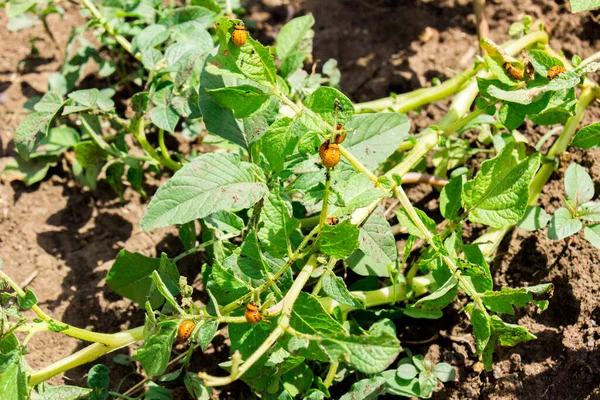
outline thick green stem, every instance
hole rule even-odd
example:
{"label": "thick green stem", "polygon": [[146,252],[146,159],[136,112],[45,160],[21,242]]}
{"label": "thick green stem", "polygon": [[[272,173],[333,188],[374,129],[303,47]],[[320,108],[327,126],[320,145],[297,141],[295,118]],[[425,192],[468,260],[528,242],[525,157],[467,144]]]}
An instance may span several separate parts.
{"label": "thick green stem", "polygon": [[95,343],[59,361],[32,374],[29,380],[29,386],[32,387],[56,375],[92,361],[103,355],[123,347],[128,346],[144,338],[143,337],[144,327],[140,326],[129,330],[109,335],[113,337],[110,344]]}
{"label": "thick green stem", "polygon": [[[363,103],[354,104],[356,112],[382,111],[390,109],[403,113],[417,108],[424,105],[450,96],[461,90],[464,86],[479,70],[482,66],[477,66],[466,71],[452,78],[437,86],[419,89],[409,93],[403,94],[393,97],[389,97]],[[537,31],[530,33],[510,43],[503,45],[507,54],[513,56],[526,47],[538,42],[544,43],[548,43],[548,37],[546,33]]]}
{"label": "thick green stem", "polygon": [[[365,308],[368,308],[407,300],[407,282],[401,282],[394,285],[371,291],[355,291],[349,292],[355,297],[363,301]],[[415,277],[412,283],[412,293],[413,297],[417,297],[427,292],[432,284],[435,284],[435,280],[431,274]],[[344,316],[351,311],[357,310],[360,308],[344,305],[339,303],[335,300],[329,297],[317,298],[327,313],[333,313],[335,308],[339,306]]]}
{"label": "thick green stem", "polygon": [[146,137],[145,130],[145,125],[142,117],[133,122],[131,131],[142,147],[150,156],[160,163],[164,165],[170,169],[176,171],[180,169],[181,165],[175,162],[160,155],[156,151],[148,141]]}
{"label": "thick green stem", "polygon": [[419,89],[409,93],[393,97],[389,97],[367,102],[355,104],[355,108],[356,112],[376,112],[390,109],[402,113],[450,96],[459,91],[468,80],[477,72],[478,68],[473,68],[448,80],[437,86]]}

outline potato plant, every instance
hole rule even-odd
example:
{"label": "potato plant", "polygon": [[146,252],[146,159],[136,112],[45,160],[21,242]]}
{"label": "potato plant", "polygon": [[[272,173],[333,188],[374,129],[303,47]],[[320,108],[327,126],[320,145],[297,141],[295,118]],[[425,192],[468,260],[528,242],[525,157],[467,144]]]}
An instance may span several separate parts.
{"label": "potato plant", "polygon": [[[35,163],[50,163],[70,147],[75,149],[74,175],[92,189],[101,170],[112,185],[121,188],[126,166],[130,186],[140,189],[143,169],[160,165],[175,171],[153,196],[139,225],[144,231],[177,225],[185,253],[154,258],[122,249],[106,278],[107,286],[145,309],[146,324],[115,334],[93,332],[65,324],[42,311],[32,290],[25,291],[0,270],[4,288],[0,321],[0,386],[10,399],[134,398],[169,398],[182,390],[194,399],[210,399],[212,388],[241,380],[262,399],[324,399],[346,387],[339,399],[377,398],[380,394],[429,398],[439,383],[455,380],[454,368],[414,354],[399,341],[395,324],[418,325],[437,318],[458,298],[464,301],[461,315],[471,323],[478,356],[485,370],[491,371],[496,349],[536,339],[525,328],[502,319],[530,303],[541,312],[546,309],[553,290],[550,283],[527,287],[495,287],[489,265],[500,242],[513,228],[548,229],[549,238],[560,240],[584,230],[585,239],[600,248],[600,208],[594,198],[594,184],[581,166],[571,163],[565,175],[565,205],[551,216],[535,203],[569,145],[589,149],[600,146],[600,126],[596,123],[576,131],[588,105],[599,97],[599,87],[588,75],[598,69],[597,56],[567,60],[548,46],[547,32],[527,19],[512,26],[513,40],[499,46],[487,37],[480,41],[485,54],[470,69],[439,85],[356,105],[335,87],[340,77],[333,60],[322,66],[324,75],[302,69],[311,52],[313,16],[298,17],[283,27],[273,47],[265,46],[249,35],[241,41],[230,1],[197,0],[182,8],[165,7],[160,3],[104,2],[100,8],[88,1],[81,2],[91,13],[90,27],[114,54],[128,54],[125,79],[140,89],[130,99],[129,117],[117,114],[110,88],[72,91],[77,80],[73,75],[71,52],[64,69],[20,127],[15,140],[20,153],[13,170]],[[90,369],[87,388],[47,385],[47,379],[113,351],[139,343],[132,356],[150,380],[143,395],[141,384],[118,393],[109,391],[109,369],[99,364]],[[30,338],[46,330],[88,341],[91,345],[42,369],[31,370],[24,358]],[[171,155],[165,144],[164,133],[205,131],[220,148],[207,154]],[[228,332],[231,359],[221,364],[222,372],[217,377],[188,367],[192,357],[202,357],[218,332]],[[454,95],[446,116],[427,129],[412,135],[406,112]],[[417,180],[440,186],[438,221],[413,205],[405,189]],[[178,269],[177,262],[200,251],[208,261],[199,267],[208,304],[193,302],[194,289]],[[537,125],[559,125],[536,144],[518,129],[526,119]],[[482,224],[488,229],[475,240],[462,234],[468,224]],[[489,158],[473,169],[466,165],[473,153],[488,152]],[[430,153],[437,179],[420,174]],[[385,204],[397,204],[392,227],[386,217]],[[480,134],[473,145],[461,133],[476,129]],[[157,133],[158,149],[145,138],[149,131]],[[172,357],[175,343],[188,348],[179,356]],[[130,133],[145,152],[132,151]],[[546,153],[540,151],[548,140],[555,140]],[[106,71],[119,69],[107,58]],[[395,235],[401,235],[402,251],[398,251]]]}

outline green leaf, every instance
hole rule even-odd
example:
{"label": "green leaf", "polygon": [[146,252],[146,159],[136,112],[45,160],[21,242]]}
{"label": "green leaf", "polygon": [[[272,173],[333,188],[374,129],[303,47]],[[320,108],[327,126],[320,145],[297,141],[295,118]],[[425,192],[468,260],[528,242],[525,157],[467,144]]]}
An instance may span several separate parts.
{"label": "green leaf", "polygon": [[426,310],[440,310],[447,306],[456,296],[458,292],[458,282],[455,277],[451,277],[437,290],[429,295],[418,300],[414,305],[415,308]]}
{"label": "green leaf", "polygon": [[305,292],[301,292],[293,307],[290,320],[290,326],[300,332],[310,334],[335,335],[345,333],[344,329],[341,324],[332,318],[323,308],[320,302],[313,296]]}
{"label": "green leaf", "polygon": [[594,184],[590,176],[583,167],[573,162],[566,170],[564,179],[565,183],[565,190],[569,199],[578,204],[582,204],[592,199],[594,195]]}
{"label": "green leaf", "polygon": [[163,321],[158,324],[148,335],[145,339],[143,344],[133,355],[133,359],[141,363],[147,375],[152,377],[160,375],[164,373],[170,360],[171,350],[177,334],[177,327],[178,323],[175,321]]}
{"label": "green leaf", "polygon": [[266,185],[260,181],[260,171],[253,165],[242,161],[235,155],[222,153],[216,154],[210,153],[196,158],[175,173],[173,177],[160,187],[151,201],[140,223],[142,230],[146,231],[174,224],[182,224],[199,218],[203,218],[217,211],[236,211],[251,207],[268,193]]}
{"label": "green leaf", "polygon": [[545,210],[540,207],[536,206],[527,206],[524,216],[518,224],[520,228],[530,231],[534,231],[545,227],[552,218],[547,214]]}
{"label": "green leaf", "polygon": [[27,160],[39,141],[47,134],[48,127],[50,126],[52,121],[60,110],[62,106],[62,98],[60,104],[55,104],[43,100],[53,93],[49,91],[44,97],[36,106],[44,110],[53,110],[51,111],[37,111],[31,114],[27,115],[16,129],[14,141],[17,150],[22,157]]}
{"label": "green leaf", "polygon": [[299,45],[302,41],[304,37],[310,30],[314,24],[315,20],[311,13],[304,16],[293,19],[282,27],[277,37],[276,46],[276,50],[278,57],[282,60],[292,53]]}
{"label": "green leaf", "polygon": [[362,309],[364,309],[364,303],[359,299],[355,297],[349,292],[343,279],[332,274],[329,274],[323,278],[322,284],[322,288],[325,293],[330,297],[338,302],[338,303]]}
{"label": "green leaf", "polygon": [[317,241],[320,251],[335,258],[342,259],[348,257],[355,250],[359,247],[359,230],[357,226],[352,224],[350,220],[346,220],[336,225],[331,225],[325,224]]}
{"label": "green leaf", "polygon": [[243,229],[245,225],[243,220],[238,216],[232,212],[224,211],[220,211],[211,214],[204,219],[205,223],[213,229],[215,229],[227,234],[239,234]]}
{"label": "green leaf", "polygon": [[142,53],[151,48],[153,48],[166,41],[169,37],[170,33],[166,27],[162,25],[149,25],[136,35],[132,42],[134,52],[141,51]]}
{"label": "green leaf", "polygon": [[389,193],[374,185],[365,174],[358,172],[352,173],[349,179],[346,172],[342,172],[340,168],[339,174],[335,171],[331,179],[335,181],[338,179],[343,182],[334,186],[343,204],[334,205],[330,205],[329,212],[329,216],[337,216],[339,217],[351,214],[356,209],[370,205],[376,200],[389,196]]}
{"label": "green leaf", "polygon": [[261,243],[268,252],[274,256],[281,257],[288,254],[288,245],[291,250],[290,238],[299,226],[298,220],[293,217],[291,199],[285,193],[281,193],[277,189],[271,193],[264,201],[260,219],[262,225],[258,232],[258,237]]}
{"label": "green leaf", "polygon": [[178,281],[178,270],[172,265],[171,267],[161,271],[161,259],[148,257],[138,253],[131,253],[123,249],[118,255],[106,278],[107,285],[117,293],[130,299],[140,305],[144,304],[150,295],[150,302],[153,308],[159,307],[164,301],[160,293],[154,292],[151,293],[152,283],[150,276],[154,271],[158,271],[164,281]]}
{"label": "green leaf", "polygon": [[491,336],[491,327],[490,322],[484,312],[478,309],[474,309],[471,313],[471,322],[473,326],[473,334],[475,338],[477,353],[479,355],[483,354],[484,351],[487,346]]}
{"label": "green leaf", "polygon": [[529,194],[529,186],[539,166],[539,153],[534,153],[519,163],[513,154],[514,144],[510,143],[505,146],[497,157],[486,161],[482,164],[481,169],[473,179],[465,183],[463,190],[463,204],[465,209],[469,211],[469,221],[478,222],[497,228],[517,224],[523,217],[526,211]]}
{"label": "green leaf", "polygon": [[208,92],[209,89],[216,89],[226,87],[223,77],[210,74],[207,68],[202,71],[200,78],[202,83],[199,93],[199,104],[206,128],[211,133],[227,140],[246,149],[248,148],[248,141],[242,129],[238,120],[236,120],[231,110],[220,107]]}
{"label": "green leaf", "polygon": [[578,219],[574,218],[569,210],[565,207],[561,207],[553,215],[548,227],[548,237],[553,240],[559,240],[575,234],[581,229],[583,225]]}
{"label": "green leaf", "polygon": [[93,390],[93,394],[91,395],[91,399],[96,400],[104,400],[108,398],[108,388],[110,381],[109,372],[109,368],[102,364],[98,364],[89,369],[87,380],[88,387]]}
{"label": "green leaf", "polygon": [[593,9],[600,7],[600,0],[570,0],[571,11],[572,13],[576,13]]}
{"label": "green leaf", "polygon": [[185,250],[189,250],[195,246],[197,238],[195,221],[191,221],[184,224],[179,225],[179,237],[182,243]]}
{"label": "green leaf", "polygon": [[241,297],[249,292],[249,285],[237,276],[232,269],[226,268],[217,262],[215,262],[212,266],[209,278],[207,285],[207,289],[223,303],[229,303]]}
{"label": "green leaf", "polygon": [[219,323],[217,319],[207,319],[202,325],[199,329],[197,337],[200,345],[203,352],[205,352],[217,332]]}
{"label": "green leaf", "polygon": [[354,115],[346,125],[345,128],[349,132],[343,145],[362,163],[370,170],[375,170],[384,161],[393,154],[400,144],[409,138],[410,121],[406,115],[397,113],[377,113],[375,114],[360,114]]}
{"label": "green leaf", "polygon": [[[396,215],[401,226],[403,226],[407,228],[409,234],[413,235],[420,238],[426,238],[426,235],[417,227],[408,214],[408,212],[403,208],[396,210]],[[421,221],[423,222],[425,226],[432,234],[436,234],[436,223],[424,212],[418,208],[414,208]]]}
{"label": "green leaf", "polygon": [[36,303],[37,305],[37,299],[34,293],[29,289],[27,289],[25,295],[21,296],[17,296],[18,304],[21,309],[25,311],[31,309]]}
{"label": "green leaf", "polygon": [[288,117],[283,117],[276,120],[260,138],[253,147],[253,153],[262,153],[265,157],[273,173],[277,174],[283,170],[285,159],[293,153],[302,135],[306,132],[306,128],[296,120]]}
{"label": "green leaf", "polygon": [[396,372],[398,376],[399,377],[403,379],[412,379],[417,376],[418,372],[415,366],[409,363],[405,363],[401,365],[397,368]]}
{"label": "green leaf", "polygon": [[149,114],[151,120],[157,127],[166,131],[170,133],[175,133],[175,129],[179,120],[179,115],[175,109],[171,106],[158,106],[151,109]]}
{"label": "green leaf", "polygon": [[118,194],[122,202],[124,201],[123,194],[124,194],[123,175],[125,171],[125,164],[121,162],[114,162],[108,166],[106,170],[106,179],[109,184],[114,191]]}
{"label": "green leaf", "polygon": [[43,393],[38,397],[38,400],[82,400],[87,399],[91,392],[91,389],[65,385],[66,386],[50,387],[45,389]]}
{"label": "green leaf", "polygon": [[587,240],[595,247],[599,249],[600,249],[600,224],[595,224],[597,225],[592,225],[584,227],[584,235],[586,239]]}
{"label": "green leaf", "polygon": [[444,218],[452,220],[457,219],[459,215],[458,213],[462,205],[461,201],[463,186],[466,178],[464,174],[462,174],[450,180],[448,184],[444,186],[440,194],[440,212]]}
{"label": "green leaf", "polygon": [[494,336],[497,337],[498,343],[502,346],[516,346],[517,344],[536,339],[536,337],[527,331],[527,329],[518,325],[509,324],[502,321],[499,317],[494,315],[495,316],[491,316],[491,324]]}
{"label": "green leaf", "polygon": [[594,222],[600,222],[600,202],[586,202],[579,207],[577,211],[577,215],[579,219]]}
{"label": "green leaf", "polygon": [[332,359],[338,361],[344,361],[359,371],[368,374],[373,374],[378,373],[386,369],[396,358],[401,350],[400,343],[396,336],[395,330],[390,320],[381,320],[373,325],[366,334],[361,336],[342,334],[327,337],[321,342],[321,346]]}
{"label": "green leaf", "polygon": [[498,117],[501,123],[509,130],[513,130],[518,128],[525,120],[526,114],[523,109],[523,106],[515,103],[508,102],[504,102],[501,106],[498,112]]}
{"label": "green leaf", "polygon": [[554,66],[564,66],[563,62],[559,59],[551,56],[546,52],[541,50],[532,49],[528,53],[530,57],[530,60],[536,72],[542,76],[546,77],[549,70]]}
{"label": "green leaf", "polygon": [[341,107],[337,114],[337,123],[344,124],[351,118],[354,113],[354,108],[351,101],[346,96],[336,89],[326,86],[322,86],[314,92],[305,100],[304,105],[309,109],[321,116],[323,120],[330,124],[334,124],[335,108],[335,100],[337,99]]}
{"label": "green leaf", "polygon": [[310,14],[292,20],[283,26],[277,37],[276,46],[276,52],[278,56],[282,61],[281,66],[281,76],[285,78],[302,66],[303,62],[312,52],[312,40],[315,32],[311,29],[315,21],[313,16]]}
{"label": "green leaf", "polygon": [[284,389],[294,398],[300,394],[308,391],[312,384],[314,377],[313,373],[306,363],[302,363],[295,368],[282,374],[281,378]]}
{"label": "green leaf", "polygon": [[364,276],[373,275],[385,277],[389,277],[389,268],[393,268],[396,264],[398,256],[395,239],[392,233],[391,228],[384,215],[381,207],[377,207],[369,216],[360,228],[359,239],[359,249],[346,259],[346,262],[351,269],[358,274]]}
{"label": "green leaf", "polygon": [[596,148],[600,146],[600,122],[598,122],[587,126],[579,130],[575,136],[571,144],[572,146],[581,148],[586,149],[591,149]]}
{"label": "green leaf", "polygon": [[361,380],[354,383],[351,387],[349,391],[340,397],[340,400],[376,400],[385,393],[385,389],[386,379],[381,376],[377,376],[370,378]]}
{"label": "green leaf", "polygon": [[99,96],[100,93],[98,89],[93,88],[93,89],[78,90],[68,94],[68,97],[78,103],[88,108],[94,108],[96,107]]}
{"label": "green leaf", "polygon": [[79,134],[72,128],[65,126],[49,129],[48,135],[40,140],[35,149],[30,155],[30,158],[34,158],[44,156],[50,156],[62,154],[66,150],[75,146],[80,140]]}
{"label": "green leaf", "polygon": [[189,372],[185,374],[184,380],[185,386],[190,394],[191,394],[193,399],[202,400],[210,400],[212,393],[212,389],[208,388],[204,385],[204,381],[198,377],[196,373]]}
{"label": "green leaf", "polygon": [[231,109],[234,111],[235,118],[244,118],[252,114],[256,111],[271,97],[266,93],[254,86],[248,85],[242,85],[240,86],[230,87],[208,90],[208,92],[215,100],[220,107]]}
{"label": "green leaf", "polygon": [[81,182],[92,190],[95,190],[97,185],[97,178],[106,162],[107,158],[107,153],[93,142],[91,140],[78,143],[75,147],[75,156],[78,163],[83,169],[83,173],[79,176],[76,175]]}
{"label": "green leaf", "polygon": [[445,363],[438,363],[433,368],[433,373],[440,381],[445,382],[453,382],[456,378],[456,371],[452,365]]}
{"label": "green leaf", "polygon": [[3,395],[2,400],[25,400],[29,398],[29,389],[27,385],[28,376],[23,368],[24,361],[23,360],[19,350],[14,350],[4,354],[0,354],[0,392]]}
{"label": "green leaf", "polygon": [[50,167],[56,165],[57,159],[56,157],[37,157],[33,159],[26,160],[18,155],[16,157],[8,159],[0,176],[4,181],[9,182],[16,180],[23,181],[25,185],[30,186],[44,179],[45,178]]}
{"label": "green leaf", "polygon": [[498,292],[490,291],[483,293],[481,297],[484,304],[488,309],[494,312],[514,315],[514,311],[513,307],[521,307],[534,300],[534,295],[546,293],[550,292],[553,288],[553,284],[541,284],[535,286],[520,288],[510,288],[504,287]]}

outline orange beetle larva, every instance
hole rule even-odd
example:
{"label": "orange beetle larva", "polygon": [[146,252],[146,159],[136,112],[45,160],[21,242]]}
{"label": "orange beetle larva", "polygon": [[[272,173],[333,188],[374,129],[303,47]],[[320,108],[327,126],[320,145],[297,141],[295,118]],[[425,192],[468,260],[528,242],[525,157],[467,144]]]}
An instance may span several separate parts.
{"label": "orange beetle larva", "polygon": [[514,66],[509,62],[504,62],[504,67],[507,71],[514,79],[518,80],[522,80],[524,76],[523,71],[518,68]]}
{"label": "orange beetle larva", "polygon": [[329,217],[326,219],[326,223],[329,225],[337,225],[339,223],[339,219],[336,217]]}
{"label": "orange beetle larva", "polygon": [[555,66],[551,67],[547,74],[547,78],[551,80],[555,78],[561,74],[566,72],[566,69],[562,66]]}
{"label": "orange beetle larva", "polygon": [[239,22],[234,26],[234,30],[231,35],[231,38],[235,46],[239,47],[243,46],[246,42],[248,35],[248,33],[243,22]]}
{"label": "orange beetle larva", "polygon": [[247,322],[251,324],[255,324],[261,321],[262,320],[262,316],[256,303],[255,302],[251,302],[246,305],[245,313],[244,311],[244,316]]}
{"label": "orange beetle larva", "polygon": [[178,343],[182,343],[186,342],[192,333],[195,327],[195,323],[193,321],[187,320],[180,324],[178,330],[177,339]]}
{"label": "orange beetle larva", "polygon": [[335,139],[335,143],[337,144],[341,144],[345,139],[347,135],[343,132],[344,130],[344,125],[340,124],[337,124],[336,126],[336,130],[339,131],[343,131],[337,135]]}
{"label": "orange beetle larva", "polygon": [[340,155],[339,148],[338,144],[334,144],[327,140],[320,147],[319,152],[323,165],[329,168],[333,168],[339,163],[340,159]]}

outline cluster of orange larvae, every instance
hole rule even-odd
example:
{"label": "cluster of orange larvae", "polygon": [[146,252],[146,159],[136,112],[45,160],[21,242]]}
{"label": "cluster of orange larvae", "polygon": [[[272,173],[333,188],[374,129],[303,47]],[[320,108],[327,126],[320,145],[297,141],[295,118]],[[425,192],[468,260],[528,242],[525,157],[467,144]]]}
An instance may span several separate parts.
{"label": "cluster of orange larvae", "polygon": [[[178,343],[183,344],[189,339],[195,328],[196,324],[190,320],[186,320],[181,323],[178,328],[177,335],[177,339]],[[246,305],[244,316],[247,322],[251,324],[255,324],[261,321],[263,318],[258,306],[255,302],[251,302]]]}
{"label": "cluster of orange larvae", "polygon": [[[524,76],[523,70],[519,69],[509,62],[505,62],[504,67],[507,71],[514,79],[518,80],[522,80]],[[547,74],[547,78],[551,80],[555,78],[561,74],[566,72],[566,69],[562,66],[554,66],[550,68]]]}

